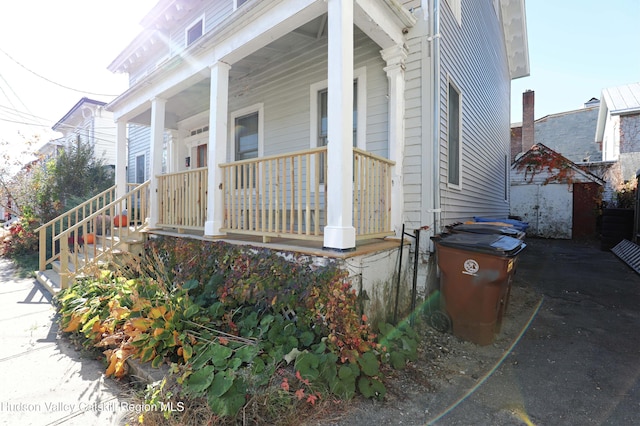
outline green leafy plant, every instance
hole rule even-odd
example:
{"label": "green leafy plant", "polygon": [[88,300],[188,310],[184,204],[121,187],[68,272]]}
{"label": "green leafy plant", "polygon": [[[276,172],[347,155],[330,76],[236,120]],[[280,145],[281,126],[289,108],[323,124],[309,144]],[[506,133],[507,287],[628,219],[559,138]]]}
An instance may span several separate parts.
{"label": "green leafy plant", "polygon": [[359,393],[368,398],[385,398],[383,367],[389,365],[401,369],[407,361],[415,358],[415,335],[409,327],[397,329],[387,325],[380,326],[381,340],[372,330],[365,316],[358,312],[357,296],[352,289],[347,275],[333,264],[318,269],[303,257],[286,257],[264,249],[242,248],[218,242],[198,242],[175,239],[160,239],[149,243],[140,262],[123,267],[119,274],[104,273],[97,278],[81,280],[58,296],[63,330],[84,338],[87,345],[104,349],[108,375],[123,377],[127,372],[127,360],[136,358],[155,367],[169,363],[172,380],[171,396],[205,401],[216,416],[232,418],[258,404],[271,405],[274,416],[284,415],[290,406],[301,404],[312,406],[331,397],[348,399]]}

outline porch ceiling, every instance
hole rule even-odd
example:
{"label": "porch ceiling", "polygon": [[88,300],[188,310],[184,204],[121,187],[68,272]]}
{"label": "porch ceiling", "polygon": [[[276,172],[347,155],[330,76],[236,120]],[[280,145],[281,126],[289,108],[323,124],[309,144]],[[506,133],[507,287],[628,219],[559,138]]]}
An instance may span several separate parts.
{"label": "porch ceiling", "polygon": [[[282,56],[297,51],[304,51],[311,45],[321,38],[326,37],[327,23],[327,13],[306,23],[272,42],[255,52],[233,64],[230,70],[230,79],[239,79],[251,73],[268,66],[281,60]],[[168,97],[166,106],[167,116],[166,127],[175,129],[178,122],[208,110],[210,99],[210,78],[204,77],[170,97]],[[150,125],[151,114],[149,108],[129,121],[144,125]]]}
{"label": "porch ceiling", "polygon": [[[207,68],[192,74],[175,85],[162,88],[157,74],[168,74],[177,73],[186,75],[187,60],[180,57],[171,60],[160,69],[141,81],[118,98],[107,109],[117,111],[119,103],[127,98],[134,97],[137,90],[147,99],[159,97],[167,100],[165,127],[175,129],[180,121],[208,110],[210,99],[210,81]],[[300,51],[305,51],[311,45],[327,35],[327,13],[325,12],[280,35],[280,29],[273,32],[276,37],[263,35],[260,39],[273,38],[271,42],[256,49],[245,46],[231,53],[222,59],[231,63],[230,78],[237,80],[277,62],[284,56]],[[415,24],[415,18],[396,0],[356,0],[354,11],[354,25],[366,34],[383,49],[393,45],[402,45],[404,40],[403,29]],[[150,103],[144,102],[129,112],[121,111],[115,116],[125,116],[129,122],[150,126]],[[199,47],[202,52],[216,46],[203,41]],[[246,49],[252,52],[243,56],[239,53]],[[139,113],[133,116],[135,109]]]}

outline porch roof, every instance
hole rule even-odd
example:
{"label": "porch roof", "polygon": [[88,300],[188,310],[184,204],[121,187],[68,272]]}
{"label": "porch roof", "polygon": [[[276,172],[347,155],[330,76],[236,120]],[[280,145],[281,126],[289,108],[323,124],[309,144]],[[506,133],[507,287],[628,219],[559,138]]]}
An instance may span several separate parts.
{"label": "porch roof", "polygon": [[[309,37],[299,30],[315,20],[317,25],[326,25],[327,2],[323,0],[288,0],[277,2],[251,0],[229,15],[225,20],[175,56],[159,64],[144,77],[106,106],[107,111],[113,111],[115,120],[123,119],[148,125],[146,114],[149,108],[148,100],[156,97],[169,98],[185,90],[203,91],[210,75],[209,66],[217,62],[224,62],[232,65],[234,70],[251,69],[249,56],[268,46],[278,48],[278,43],[291,44],[291,40],[286,40],[285,36],[302,40]],[[396,0],[356,0],[354,10],[354,24],[365,33],[382,48],[404,44],[403,30],[414,25],[416,18]],[[159,7],[173,11],[180,4],[174,0],[168,0],[159,3],[142,22],[148,26],[108,67],[113,72],[126,72],[131,63],[145,60],[140,51],[152,45],[167,43],[158,37],[152,23],[167,19],[167,13],[158,13]]]}

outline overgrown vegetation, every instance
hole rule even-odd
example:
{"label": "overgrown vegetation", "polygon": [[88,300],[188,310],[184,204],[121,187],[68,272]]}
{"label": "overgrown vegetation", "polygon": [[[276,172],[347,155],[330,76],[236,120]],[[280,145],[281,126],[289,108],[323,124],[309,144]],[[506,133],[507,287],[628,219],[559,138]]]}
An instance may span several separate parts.
{"label": "overgrown vegetation", "polygon": [[0,256],[8,257],[13,260],[17,268],[17,274],[21,277],[31,276],[38,266],[38,237],[33,231],[36,225],[32,220],[23,219],[14,223],[8,228],[8,233],[3,236],[0,241]]}
{"label": "overgrown vegetation", "polygon": [[114,179],[112,170],[104,165],[104,160],[95,158],[92,146],[86,142],[80,142],[61,150],[56,158],[32,160],[12,175],[4,174],[9,172],[8,165],[4,166],[3,173],[0,177],[0,202],[8,213],[19,219],[9,229],[9,234],[4,236],[0,242],[0,255],[8,257],[15,261],[21,271],[37,269],[38,236],[33,232],[38,226],[73,208],[87,199],[113,185]]}
{"label": "overgrown vegetation", "polygon": [[336,265],[314,266],[304,257],[284,257],[266,249],[243,248],[219,242],[204,242],[180,239],[161,239],[149,243],[142,259],[128,264],[117,273],[104,272],[97,278],[84,278],[57,296],[62,330],[81,338],[86,346],[104,350],[107,376],[123,377],[127,374],[127,359],[135,359],[155,367],[167,366],[170,373],[162,383],[147,387],[141,396],[146,404],[158,408],[142,413],[136,421],[148,424],[233,424],[241,418],[243,423],[276,424],[299,424],[301,415],[311,415],[316,407],[334,400],[350,399],[358,393],[366,397],[382,399],[385,394],[384,377],[386,368],[403,368],[407,361],[416,358],[417,343],[413,329],[382,324],[376,336],[366,317],[356,311],[357,300],[348,278]]}
{"label": "overgrown vegetation", "polygon": [[631,209],[635,208],[635,204],[638,179],[636,178],[625,182],[619,186],[616,191],[615,196],[616,207],[621,208]]}

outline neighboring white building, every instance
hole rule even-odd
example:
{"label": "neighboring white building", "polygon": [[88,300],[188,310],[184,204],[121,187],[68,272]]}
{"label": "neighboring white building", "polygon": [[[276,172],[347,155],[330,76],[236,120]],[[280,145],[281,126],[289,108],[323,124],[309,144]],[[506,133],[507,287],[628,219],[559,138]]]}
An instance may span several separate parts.
{"label": "neighboring white building", "polygon": [[595,141],[602,145],[603,161],[618,161],[620,183],[631,180],[636,177],[636,173],[640,168],[640,82],[603,89],[600,106],[595,137]]}
{"label": "neighboring white building", "polygon": [[52,127],[53,130],[62,133],[62,138],[47,142],[38,152],[46,156],[54,155],[59,148],[79,141],[88,142],[93,146],[95,159],[104,159],[104,165],[115,166],[116,162],[116,128],[113,117],[113,113],[103,108],[107,103],[83,97]]}

